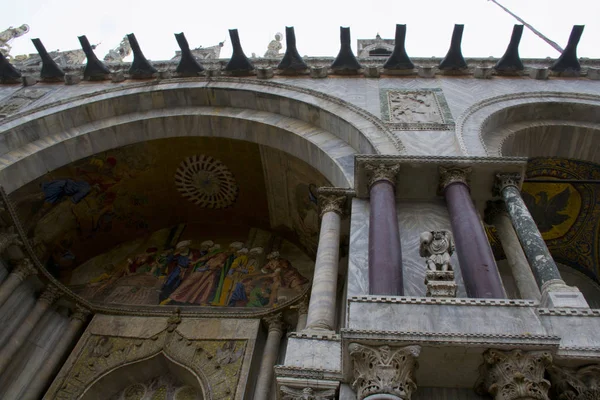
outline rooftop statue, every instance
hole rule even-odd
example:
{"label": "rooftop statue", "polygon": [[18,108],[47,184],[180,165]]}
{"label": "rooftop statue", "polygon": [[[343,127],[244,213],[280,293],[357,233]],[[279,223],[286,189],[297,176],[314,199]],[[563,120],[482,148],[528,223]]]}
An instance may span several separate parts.
{"label": "rooftop statue", "polygon": [[[192,55],[198,59],[201,60],[219,59],[221,49],[224,45],[225,41],[222,41],[215,45],[207,47],[200,46],[197,48],[191,50]],[[181,55],[181,51],[177,50],[175,55],[171,60],[176,60],[180,59]]]}
{"label": "rooftop statue", "polygon": [[268,48],[265,54],[264,55],[265,58],[278,58],[284,56],[278,52],[282,49],[282,45],[281,42],[283,38],[282,34],[278,32],[278,33],[275,34],[275,39],[270,42],[268,46]]}
{"label": "rooftop statue", "polygon": [[[47,52],[50,56],[59,66],[63,67],[69,65],[75,65],[82,64],[87,57],[82,49],[74,49],[63,51],[59,50]],[[26,54],[15,56],[14,59],[15,63],[22,67],[41,65],[42,61],[40,55],[36,53]],[[95,49],[96,45],[91,45],[92,49]]]}
{"label": "rooftop statue", "polygon": [[131,46],[127,37],[128,36],[124,36],[119,45],[119,46],[113,49],[109,50],[109,53],[104,57],[104,61],[109,62],[122,62],[124,58],[131,54],[132,50]]}
{"label": "rooftop statue", "polygon": [[9,54],[10,53],[11,47],[8,43],[14,39],[24,35],[29,32],[30,28],[26,23],[16,28],[11,26],[7,29],[1,32],[0,33],[0,52],[7,57],[11,58]]}

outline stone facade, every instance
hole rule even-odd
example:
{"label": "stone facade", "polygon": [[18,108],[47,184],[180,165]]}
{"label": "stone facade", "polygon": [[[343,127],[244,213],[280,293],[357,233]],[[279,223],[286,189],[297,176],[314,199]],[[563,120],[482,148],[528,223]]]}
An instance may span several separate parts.
{"label": "stone facade", "polygon": [[[496,60],[471,58],[466,69],[451,71],[439,68],[440,59],[414,59],[414,70],[384,71],[385,57],[370,57],[359,70],[330,69],[333,58],[306,58],[303,70],[288,70],[278,55],[253,60],[254,70],[231,70],[212,55],[200,60],[205,70],[192,76],[178,75],[178,59],[151,63],[157,72],[143,80],[127,72],[132,65],[120,61],[129,49],[123,42],[109,59],[107,80],[88,79],[81,65],[62,66],[69,77],[48,83],[37,66],[21,67],[23,85],[0,83],[0,254],[0,398],[51,399],[143,398],[161,392],[168,398],[313,400],[354,399],[562,400],[599,398],[600,311],[588,307],[600,300],[597,220],[600,210],[594,184],[600,180],[598,60],[583,60],[581,69],[568,76],[553,70],[549,60],[524,60],[524,70],[507,77],[490,67]],[[159,140],[181,160],[155,175],[170,187],[136,187],[132,197],[121,197],[116,189],[128,179],[141,185],[155,154],[130,153],[118,159],[109,152]],[[98,247],[119,223],[133,232],[109,251],[84,261],[71,247],[83,234]],[[135,207],[155,206],[155,219],[176,211],[192,210],[175,225],[150,233]],[[159,305],[128,300],[162,295],[168,286],[186,288],[204,301],[186,303],[161,296]],[[559,263],[589,282],[584,296],[558,269]],[[174,144],[181,138],[206,140],[201,156]],[[108,253],[122,258],[96,264],[97,275],[85,274],[78,267]],[[195,247],[177,236],[195,226],[204,235]],[[363,55],[378,48],[393,50],[394,41],[363,42]],[[107,303],[96,299],[119,283],[121,288]],[[574,159],[587,163],[586,175],[573,169]],[[144,235],[165,247],[139,244]],[[57,174],[58,168],[69,168],[77,179]],[[243,172],[252,170],[257,179],[243,183]],[[499,270],[496,262],[506,257],[509,269]],[[227,165],[216,153],[239,160]],[[558,254],[550,241],[563,245]],[[68,224],[56,216],[70,214]]]}

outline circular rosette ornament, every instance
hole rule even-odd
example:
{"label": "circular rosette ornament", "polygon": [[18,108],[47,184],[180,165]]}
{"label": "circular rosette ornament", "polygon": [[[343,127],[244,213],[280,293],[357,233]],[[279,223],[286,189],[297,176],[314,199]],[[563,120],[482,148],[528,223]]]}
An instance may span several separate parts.
{"label": "circular rosette ornament", "polygon": [[187,199],[197,205],[204,208],[213,208],[218,209],[225,208],[233,204],[237,198],[238,190],[238,186],[232,173],[223,163],[209,156],[203,155],[195,155],[185,159],[179,166],[175,174],[175,183],[178,191]]}

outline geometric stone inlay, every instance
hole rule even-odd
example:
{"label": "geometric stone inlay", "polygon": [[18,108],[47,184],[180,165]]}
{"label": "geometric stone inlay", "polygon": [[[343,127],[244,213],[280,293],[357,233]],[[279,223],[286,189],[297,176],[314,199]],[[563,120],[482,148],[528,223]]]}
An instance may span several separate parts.
{"label": "geometric stone inlay", "polygon": [[178,191],[186,198],[197,205],[204,208],[225,208],[231,205],[235,202],[238,192],[238,186],[232,173],[223,163],[209,156],[203,155],[194,155],[183,160],[175,173],[175,183]]}

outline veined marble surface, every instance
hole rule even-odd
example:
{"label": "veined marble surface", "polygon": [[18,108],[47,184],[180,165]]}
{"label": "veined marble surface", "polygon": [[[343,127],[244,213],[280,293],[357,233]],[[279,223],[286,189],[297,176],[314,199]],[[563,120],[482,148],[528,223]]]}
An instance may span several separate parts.
{"label": "veined marble surface", "polygon": [[36,300],[35,293],[35,286],[30,278],[20,285],[19,285],[6,301],[0,308],[0,348],[4,345],[8,339],[17,328],[32,308]]}

